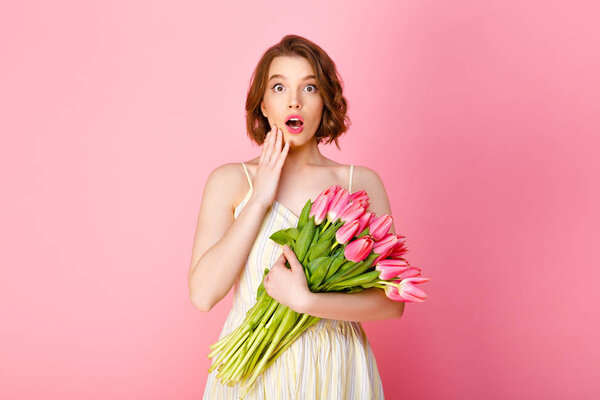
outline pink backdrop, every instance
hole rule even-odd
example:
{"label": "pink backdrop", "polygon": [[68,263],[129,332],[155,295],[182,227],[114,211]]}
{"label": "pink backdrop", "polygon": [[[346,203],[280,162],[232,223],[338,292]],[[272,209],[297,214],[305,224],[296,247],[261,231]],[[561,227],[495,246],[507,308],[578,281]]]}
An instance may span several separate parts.
{"label": "pink backdrop", "polygon": [[381,174],[390,196],[397,232],[408,236],[408,259],[432,280],[423,286],[430,296],[424,304],[408,304],[402,319],[363,323],[379,365],[387,399],[599,399],[598,367],[600,361],[597,241],[600,233],[598,154],[600,120],[598,1],[462,1],[304,2],[300,3],[250,2],[185,2],[109,1],[2,2],[0,6],[0,124],[2,156],[0,316],[0,399],[198,399],[202,395],[209,365],[208,346],[216,340],[231,304],[231,294],[208,314],[199,313],[188,300],[187,277],[197,213],[207,174],[219,164],[246,160],[260,153],[245,136],[244,103],[251,72],[263,51],[287,33],[301,34],[321,45],[334,59],[344,80],[353,125],[341,142],[342,151],[326,146],[322,152],[339,162],[370,166]]}

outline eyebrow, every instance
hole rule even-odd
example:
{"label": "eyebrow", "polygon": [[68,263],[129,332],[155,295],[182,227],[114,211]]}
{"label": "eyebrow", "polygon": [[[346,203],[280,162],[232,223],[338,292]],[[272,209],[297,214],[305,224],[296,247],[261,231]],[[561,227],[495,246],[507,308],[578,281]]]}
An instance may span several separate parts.
{"label": "eyebrow", "polygon": [[[285,80],[286,79],[285,76],[284,76],[280,74],[273,74],[269,79],[269,81],[275,78],[281,78]],[[311,78],[315,78],[315,75],[307,75],[301,80],[306,80]]]}

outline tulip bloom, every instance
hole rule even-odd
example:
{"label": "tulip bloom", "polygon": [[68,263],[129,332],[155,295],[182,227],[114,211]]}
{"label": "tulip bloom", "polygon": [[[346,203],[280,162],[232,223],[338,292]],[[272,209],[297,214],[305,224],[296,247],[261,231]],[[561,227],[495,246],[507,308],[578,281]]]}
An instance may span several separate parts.
{"label": "tulip bloom", "polygon": [[388,256],[390,258],[401,258],[408,250],[406,243],[406,237],[402,235],[396,235],[398,239],[397,243],[391,251]]}
{"label": "tulip bloom", "polygon": [[330,204],[328,208],[327,217],[328,221],[335,222],[341,213],[349,202],[348,198],[350,197],[349,192],[342,188],[337,192],[332,199]]}
{"label": "tulip bloom", "polygon": [[366,212],[358,219],[359,223],[359,226],[356,233],[360,234],[370,223],[375,217],[375,214],[371,212]]}
{"label": "tulip bloom", "polygon": [[417,267],[410,266],[408,269],[401,273],[395,278],[402,280],[403,280],[407,278],[417,277],[421,275],[421,269]]}
{"label": "tulip bloom", "polygon": [[374,219],[369,225],[369,230],[370,234],[375,241],[379,241],[387,234],[388,234],[392,224],[392,216],[385,214],[381,216]]}
{"label": "tulip bloom", "polygon": [[395,301],[414,302],[424,302],[427,296],[427,294],[421,289],[414,285],[429,281],[429,278],[419,277],[412,277],[398,281],[394,280],[385,287],[385,292],[387,297]]}
{"label": "tulip bloom", "polygon": [[411,268],[406,260],[398,259],[385,259],[377,262],[375,269],[381,272],[379,278],[383,280],[389,280],[396,277],[407,270]]}
{"label": "tulip bloom", "polygon": [[367,203],[369,198],[368,196],[366,192],[366,191],[363,190],[352,193],[349,197],[349,202],[362,201],[360,200],[365,201],[366,199]]}
{"label": "tulip bloom", "polygon": [[339,216],[340,219],[345,223],[360,218],[364,213],[366,209],[359,203],[354,202],[352,203],[348,203],[343,209]]}
{"label": "tulip bloom", "polygon": [[338,191],[342,189],[342,187],[338,184],[339,185],[334,185],[327,188],[318,195],[321,196],[326,196],[330,194],[331,194],[335,195]]}
{"label": "tulip bloom", "polygon": [[373,240],[368,236],[364,236],[351,242],[345,247],[344,252],[345,259],[355,262],[360,262],[367,258],[371,252],[373,248]]}
{"label": "tulip bloom", "polygon": [[345,244],[356,235],[357,230],[359,226],[359,220],[355,220],[348,223],[346,223],[336,231],[336,241],[340,244]]}
{"label": "tulip bloom", "polygon": [[320,225],[325,219],[331,198],[332,194],[330,193],[323,196],[319,195],[313,204],[311,210],[309,214],[309,218],[314,217],[315,219],[315,225]]}

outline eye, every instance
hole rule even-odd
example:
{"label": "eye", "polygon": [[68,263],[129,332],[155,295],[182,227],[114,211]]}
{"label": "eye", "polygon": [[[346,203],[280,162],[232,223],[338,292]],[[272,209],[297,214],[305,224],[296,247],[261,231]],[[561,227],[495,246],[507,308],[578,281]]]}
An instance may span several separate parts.
{"label": "eye", "polygon": [[316,92],[318,90],[316,85],[312,84],[308,84],[310,85],[307,85],[307,87],[311,86],[315,88],[311,91],[309,92],[311,93]]}
{"label": "eye", "polygon": [[[313,84],[310,84],[305,87],[312,87],[313,89],[309,91],[309,93],[313,93],[318,91],[318,90],[317,86]],[[284,86],[280,83],[277,83],[270,88],[276,92],[282,92],[282,90],[277,90],[276,88],[279,86],[283,87]]]}
{"label": "eye", "polygon": [[[284,86],[279,83],[277,83],[270,89],[274,89],[278,86],[279,86],[283,87]],[[275,92],[280,92],[282,91],[275,90]]]}

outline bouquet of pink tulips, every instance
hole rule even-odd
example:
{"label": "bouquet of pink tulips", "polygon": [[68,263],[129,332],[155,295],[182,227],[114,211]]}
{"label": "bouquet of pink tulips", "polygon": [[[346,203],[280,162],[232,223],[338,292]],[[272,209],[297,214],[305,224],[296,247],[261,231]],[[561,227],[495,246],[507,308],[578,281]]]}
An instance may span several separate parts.
{"label": "bouquet of pink tulips", "polygon": [[[313,204],[309,198],[303,209],[297,226],[277,231],[269,237],[280,245],[286,244],[292,248],[306,275],[309,288],[312,292],[355,292],[374,287],[385,290],[387,297],[395,301],[422,302],[426,299],[426,293],[415,285],[430,280],[420,276],[421,269],[409,265],[402,256],[407,250],[404,236],[389,233],[393,218],[388,215],[376,216],[368,211],[369,199],[364,190],[351,194],[340,186],[336,185],[328,188],[318,196]],[[210,373],[216,368],[220,371],[217,376],[223,384],[232,385],[242,381],[246,381],[245,390],[241,397],[245,396],[260,374],[308,328],[318,322],[320,318],[306,314],[300,314],[278,303],[267,294],[262,283],[257,290],[257,302],[248,312],[245,320],[240,327],[209,347],[213,350],[207,357],[212,358],[218,355],[209,369]]]}

